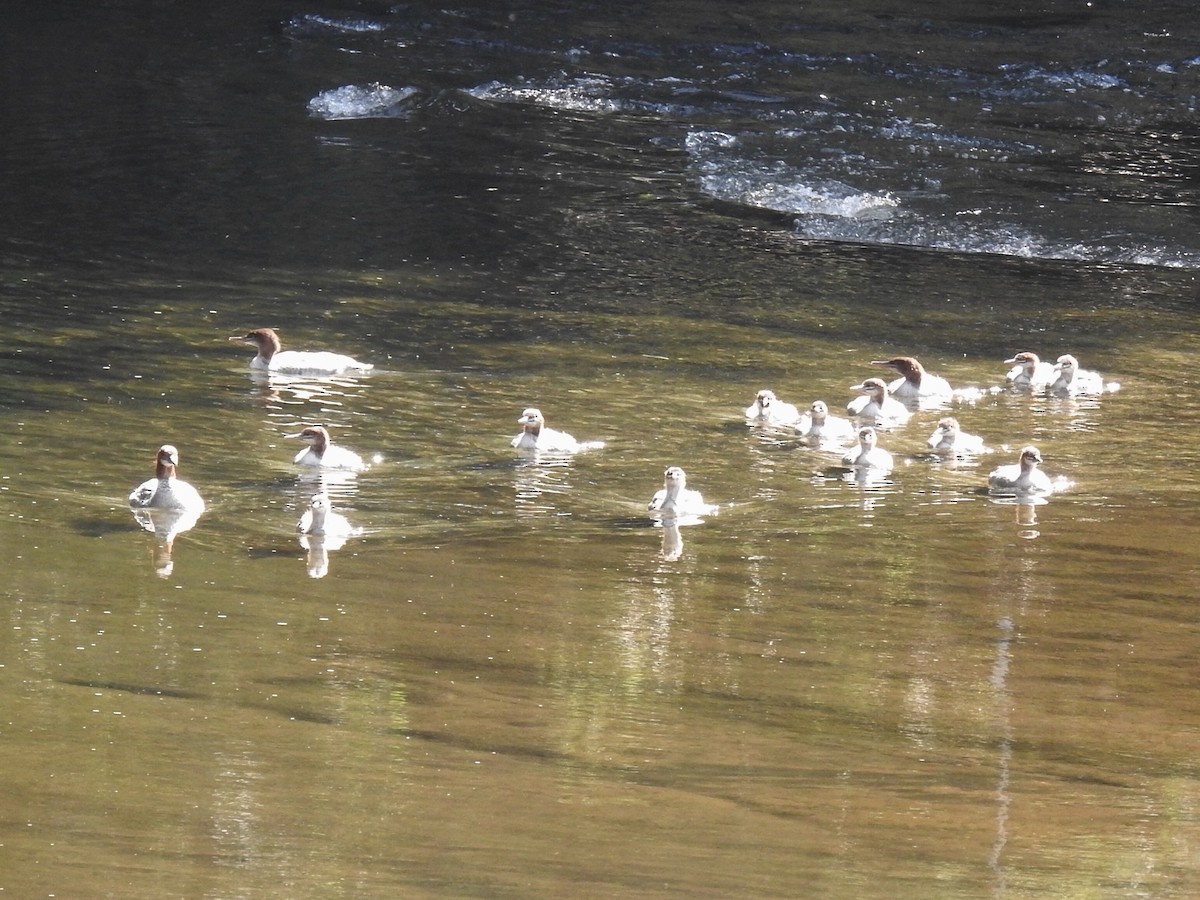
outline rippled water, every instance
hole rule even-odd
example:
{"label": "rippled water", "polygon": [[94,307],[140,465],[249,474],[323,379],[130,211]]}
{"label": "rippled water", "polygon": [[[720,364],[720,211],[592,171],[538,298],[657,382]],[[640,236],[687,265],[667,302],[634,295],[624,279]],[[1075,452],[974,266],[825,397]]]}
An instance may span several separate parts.
{"label": "rippled water", "polygon": [[[0,224],[0,527],[7,626],[0,634],[6,808],[0,888],[14,896],[1193,896],[1197,889],[1196,514],[1194,111],[1198,66],[1191,8],[1069,7],[1013,19],[985,11],[774,5],[297,8],[264,2],[218,13],[124,3],[80,10],[68,21],[36,8],[12,12],[6,116],[22,123],[0,149],[9,216]],[[940,463],[923,452],[941,410],[925,410],[881,439],[899,462],[889,480],[864,486],[786,432],[748,428],[740,412],[763,386],[802,406],[820,397],[839,410],[876,360],[902,352],[983,395],[950,411],[997,450],[976,462]],[[134,520],[124,500],[169,440],[210,509],[168,547]],[[231,335],[277,325],[289,347],[332,347],[375,363],[369,376],[256,383]],[[1019,349],[1074,354],[1122,386],[1100,399],[1062,400],[991,391]],[[1070,489],[1029,511],[985,496],[986,472],[1032,441]],[[365,473],[319,483],[295,470],[288,433],[311,421],[372,461]],[[521,409],[536,403],[556,426],[606,447],[568,458],[524,459],[509,447]],[[676,531],[654,527],[644,507],[674,463],[720,512]],[[340,546],[302,547],[294,523],[318,486],[361,532]]]}

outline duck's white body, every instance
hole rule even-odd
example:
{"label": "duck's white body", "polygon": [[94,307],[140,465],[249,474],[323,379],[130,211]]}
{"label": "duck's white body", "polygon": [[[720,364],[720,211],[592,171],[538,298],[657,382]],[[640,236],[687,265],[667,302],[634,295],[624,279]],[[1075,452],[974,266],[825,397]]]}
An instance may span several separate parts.
{"label": "duck's white body", "polygon": [[763,424],[785,426],[794,424],[802,417],[796,405],[779,400],[771,390],[760,390],[757,395],[754,402],[745,409],[745,416],[749,421]]}
{"label": "duck's white body", "polygon": [[252,371],[284,375],[334,375],[350,373],[365,373],[373,368],[372,364],[359,362],[350,356],[329,351],[308,351],[282,350],[280,340],[273,328],[260,328],[252,330],[243,336],[233,336],[228,340],[254,346],[258,352],[250,364]]}
{"label": "duck's white body", "polygon": [[859,446],[848,451],[842,457],[842,463],[858,470],[871,470],[881,472],[890,472],[894,466],[893,456],[887,451],[877,446],[877,435],[874,429],[870,427],[862,427],[857,432]]}
{"label": "duck's white body", "polygon": [[677,466],[671,466],[666,469],[664,475],[664,488],[655,493],[648,507],[651,512],[657,513],[664,517],[700,516],[715,512],[717,507],[706,504],[700,492],[686,487],[686,475],[683,469]]}
{"label": "duck's white body", "polygon": [[329,498],[325,493],[312,496],[308,510],[304,512],[297,525],[297,531],[302,534],[332,537],[345,537],[354,534],[356,530],[345,516],[332,510]]}
{"label": "duck's white body", "polygon": [[206,505],[198,492],[192,485],[176,477],[179,455],[174,445],[162,445],[156,455],[156,477],[141,483],[129,496],[129,505],[136,509],[165,509],[185,511],[198,514],[204,511]]}
{"label": "duck's white body", "polygon": [[293,439],[305,441],[309,446],[297,453],[293,461],[298,465],[342,470],[359,471],[365,468],[365,463],[358,454],[346,448],[335,445],[331,442],[328,430],[322,426],[308,426],[297,433],[285,435],[286,439]]}
{"label": "duck's white body", "polygon": [[843,445],[855,440],[857,436],[856,428],[850,420],[829,414],[825,401],[817,400],[812,403],[808,411],[801,416],[795,427],[796,434],[806,440],[820,445],[829,446]]}
{"label": "duck's white body", "polygon": [[1036,447],[1028,446],[1022,449],[1018,463],[1001,466],[992,471],[988,477],[989,492],[997,495],[1033,496],[1053,493],[1054,488],[1050,478],[1038,468],[1042,461],[1042,457]]}
{"label": "duck's white body", "polygon": [[1012,366],[1006,375],[1006,382],[1011,386],[1022,390],[1043,391],[1056,380],[1058,374],[1051,363],[1043,361],[1033,352],[1024,351],[1005,361]]}
{"label": "duck's white body", "polygon": [[901,356],[885,360],[873,360],[871,364],[887,367],[899,373],[900,377],[888,384],[889,394],[902,402],[915,403],[922,401],[947,401],[953,398],[954,390],[945,378],[925,371],[918,359]]}
{"label": "duck's white body", "polygon": [[523,426],[523,431],[512,439],[511,444],[514,448],[525,451],[551,453],[574,453],[590,449],[596,449],[603,446],[603,442],[597,441],[580,442],[568,433],[550,428],[545,425],[545,418],[538,408],[526,408],[517,422]]}
{"label": "duck's white body", "polygon": [[1047,389],[1049,393],[1059,396],[1096,395],[1104,393],[1106,388],[1102,376],[1096,372],[1080,368],[1076,357],[1069,355],[1064,355],[1059,357],[1053,368],[1056,377]]}
{"label": "duck's white body", "polygon": [[873,420],[877,426],[886,426],[902,424],[908,421],[912,414],[904,404],[890,396],[888,386],[882,379],[870,378],[850,389],[862,392],[862,396],[856,398],[847,405],[847,411],[853,416]]}
{"label": "duck's white body", "polygon": [[945,417],[939,421],[938,426],[928,440],[928,445],[934,452],[944,456],[967,457],[987,452],[983,438],[962,431],[957,420],[952,417]]}

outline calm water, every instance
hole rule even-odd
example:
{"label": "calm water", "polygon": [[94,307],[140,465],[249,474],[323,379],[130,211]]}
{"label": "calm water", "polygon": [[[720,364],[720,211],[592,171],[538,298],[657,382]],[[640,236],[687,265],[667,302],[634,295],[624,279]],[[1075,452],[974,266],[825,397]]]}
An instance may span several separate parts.
{"label": "calm water", "polygon": [[[915,19],[905,6],[710,4],[302,7],[270,2],[203,11],[118,1],[71,14],[23,8],[6,19],[0,242],[0,601],[0,722],[6,814],[0,822],[0,889],[13,897],[610,897],[1194,897],[1200,890],[1200,731],[1196,449],[1198,31],[1191,7],[1052,6],[1025,19],[958,5]],[[764,386],[793,402],[843,406],[876,357],[910,352],[957,384],[989,388],[1019,349],[1073,353],[1123,386],[1096,402],[991,393],[952,412],[997,450],[976,463],[935,463],[920,454],[942,411],[926,410],[882,439],[900,463],[884,484],[846,483],[831,457],[744,425],[740,412]],[[316,485],[294,470],[288,432],[312,421],[374,462],[365,473],[323,485],[362,534],[321,550],[300,546],[294,525]],[[369,377],[259,384],[228,335],[277,325],[289,347],[332,347],[376,363]],[[210,510],[168,547],[136,523],[124,500],[169,440]],[[1029,513],[985,497],[986,472],[1032,441],[1072,488]],[[672,535],[644,517],[665,465],[679,464],[720,513]],[[507,444],[530,403],[557,426],[607,446],[565,461],[518,459]]]}

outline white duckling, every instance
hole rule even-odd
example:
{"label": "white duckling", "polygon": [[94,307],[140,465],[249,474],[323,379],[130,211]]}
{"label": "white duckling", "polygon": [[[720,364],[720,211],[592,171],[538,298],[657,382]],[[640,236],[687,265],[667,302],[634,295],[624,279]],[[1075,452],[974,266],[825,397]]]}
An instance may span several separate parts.
{"label": "white duckling", "polygon": [[359,471],[366,468],[362,458],[356,453],[346,448],[334,445],[331,441],[328,430],[323,426],[307,426],[297,433],[284,435],[286,439],[304,440],[309,446],[298,452],[293,461],[299,465],[344,470]]}
{"label": "white duckling", "polygon": [[670,466],[664,472],[664,487],[655,493],[648,506],[651,512],[659,513],[663,518],[704,515],[715,512],[717,507],[706,504],[700,492],[686,487],[686,475],[683,469],[677,466]]}
{"label": "white duckling", "polygon": [[251,371],[285,375],[335,375],[347,373],[365,373],[372,369],[374,365],[360,362],[349,356],[329,351],[285,351],[281,349],[281,341],[273,328],[257,328],[244,335],[230,337],[229,341],[255,346],[257,354],[250,362]]}
{"label": "white duckling", "polygon": [[1041,361],[1037,354],[1023,350],[1004,362],[1012,367],[1006,375],[1006,383],[1015,388],[1037,391],[1043,391],[1057,378],[1057,373],[1049,362]]}
{"label": "white duckling", "polygon": [[130,494],[128,500],[130,506],[135,509],[167,509],[188,511],[197,515],[205,510],[205,502],[192,485],[175,477],[179,461],[179,451],[171,444],[160,446],[156,456],[156,477],[145,481]]}
{"label": "white duckling", "polygon": [[927,441],[931,450],[940,455],[958,457],[965,457],[987,452],[982,438],[962,431],[958,422],[954,417],[944,417],[939,421],[936,429]]}
{"label": "white duckling", "polygon": [[853,416],[872,419],[876,425],[883,426],[903,424],[911,417],[912,413],[904,404],[890,396],[887,384],[880,378],[870,378],[857,385],[852,386],[851,390],[859,391],[862,395],[851,401],[847,406],[847,411]]}
{"label": "white duckling", "polygon": [[1057,376],[1047,388],[1048,393],[1060,396],[1073,396],[1081,394],[1095,395],[1104,393],[1106,388],[1102,376],[1097,372],[1080,368],[1077,359],[1071,355],[1061,355],[1053,368]]}
{"label": "white duckling", "polygon": [[1018,463],[1001,466],[992,471],[988,477],[988,489],[991,494],[1003,495],[1030,496],[1052,493],[1054,488],[1050,478],[1037,467],[1043,462],[1039,450],[1033,446],[1026,446],[1021,451]]}
{"label": "white duckling", "polygon": [[842,457],[842,463],[858,470],[874,470],[880,472],[890,472],[894,466],[893,457],[889,452],[877,446],[877,435],[875,429],[869,426],[862,426],[857,432],[859,446],[848,451]]}
{"label": "white duckling", "polygon": [[752,422],[773,425],[791,425],[797,422],[801,417],[799,410],[795,405],[781,401],[776,396],[773,391],[765,389],[759,391],[754,402],[745,409],[745,417]]}
{"label": "white duckling", "polygon": [[318,493],[311,498],[309,507],[303,514],[297,525],[297,531],[302,534],[311,535],[321,535],[329,538],[350,536],[357,532],[345,516],[333,510],[328,495],[324,493]]}
{"label": "white duckling", "polygon": [[523,431],[512,439],[511,444],[514,448],[525,451],[538,451],[550,453],[571,453],[603,447],[603,442],[597,441],[580,442],[568,433],[547,427],[543,415],[538,408],[526,408],[517,422],[523,426]]}
{"label": "white duckling", "polygon": [[870,364],[890,368],[901,375],[888,385],[889,393],[898,400],[910,403],[916,403],[922,401],[949,401],[954,395],[953,389],[946,379],[925,371],[922,365],[916,358],[905,356],[899,356],[886,360],[873,360]]}
{"label": "white duckling", "polygon": [[830,446],[843,445],[856,439],[857,435],[856,428],[850,420],[829,414],[827,404],[821,400],[816,400],[811,404],[809,409],[795,425],[795,431],[798,436],[821,445]]}

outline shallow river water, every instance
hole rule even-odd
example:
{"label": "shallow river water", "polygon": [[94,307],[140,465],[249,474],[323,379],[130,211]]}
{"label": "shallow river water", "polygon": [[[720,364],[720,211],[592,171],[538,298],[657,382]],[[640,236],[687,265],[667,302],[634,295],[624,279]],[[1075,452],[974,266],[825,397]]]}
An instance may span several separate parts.
{"label": "shallow river water", "polygon": [[[20,123],[0,151],[9,215],[0,226],[0,604],[0,745],[6,802],[0,824],[0,887],[5,895],[148,897],[1194,897],[1200,889],[1197,499],[1195,97],[1200,81],[1190,9],[1165,5],[1154,22],[1103,4],[1016,18],[952,7],[919,19],[899,7],[512,4],[499,7],[241,5],[230,13],[107,3],[65,21],[38,9],[12,16],[4,116]],[[862,485],[786,431],[748,427],[741,413],[762,387],[804,407],[819,397],[839,412],[878,358],[908,353],[979,397],[924,411],[880,438],[898,462],[888,480]],[[209,509],[169,545],[136,522],[125,501],[168,441]],[[291,348],[332,347],[375,364],[370,375],[257,381],[230,336],[270,324]],[[1057,399],[1003,391],[1004,360],[1021,350],[1074,355],[1121,387],[1097,399]],[[1032,442],[1069,488],[1032,509],[988,498],[985,476]],[[316,482],[291,464],[304,423],[321,423],[371,462],[364,473]],[[720,510],[677,530],[655,526],[645,508],[672,464]],[[567,457],[523,458],[508,445],[526,405],[598,449]],[[303,547],[294,525],[318,485],[360,531],[343,544]],[[973,462],[929,459],[924,443],[947,410],[995,449]]]}

